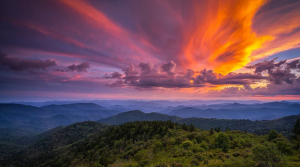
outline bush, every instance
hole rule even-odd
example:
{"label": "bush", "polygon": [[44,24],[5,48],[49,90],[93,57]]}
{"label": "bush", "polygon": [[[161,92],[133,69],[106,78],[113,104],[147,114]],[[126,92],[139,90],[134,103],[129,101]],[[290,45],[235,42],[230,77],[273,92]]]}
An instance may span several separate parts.
{"label": "bush", "polygon": [[278,143],[276,144],[278,149],[279,150],[284,154],[291,155],[293,153],[292,150],[292,149],[288,143],[282,141],[278,141],[280,142],[276,142]]}
{"label": "bush", "polygon": [[185,141],[181,144],[183,148],[187,150],[187,149],[193,145],[194,144],[190,141]]}
{"label": "bush", "polygon": [[203,143],[199,145],[201,146],[199,147],[201,147],[207,151],[209,148],[207,145],[208,144]]}
{"label": "bush", "polygon": [[279,136],[279,133],[277,131],[273,130],[271,130],[268,135],[268,141],[271,141],[275,139]]}
{"label": "bush", "polygon": [[196,158],[192,159],[191,164],[193,166],[199,166],[200,162],[196,159],[194,159]]}
{"label": "bush", "polygon": [[262,166],[272,166],[270,167],[276,166],[282,161],[283,161],[284,158],[280,152],[274,144],[270,143],[266,143],[265,145],[258,145],[255,147],[254,147],[252,151],[254,156],[253,155],[253,160],[260,164]]}
{"label": "bush", "polygon": [[153,149],[153,153],[157,153],[162,150],[163,146],[161,142],[156,142],[154,145]]}
{"label": "bush", "polygon": [[180,145],[183,141],[182,137],[176,137],[175,140],[175,144],[179,145],[179,143]]}
{"label": "bush", "polygon": [[198,153],[199,154],[195,154],[194,157],[196,159],[199,161],[203,161],[204,160],[204,156]]}
{"label": "bush", "polygon": [[235,140],[231,141],[231,148],[234,149],[239,146],[239,140],[237,139],[233,139]]}
{"label": "bush", "polygon": [[203,148],[199,146],[201,145],[197,144],[192,146],[192,151],[195,153],[200,152],[204,152],[207,151]]}

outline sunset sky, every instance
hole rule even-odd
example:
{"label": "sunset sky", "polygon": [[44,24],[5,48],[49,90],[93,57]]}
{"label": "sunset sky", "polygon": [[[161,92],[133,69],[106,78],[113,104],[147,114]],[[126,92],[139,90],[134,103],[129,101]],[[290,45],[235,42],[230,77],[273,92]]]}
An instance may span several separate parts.
{"label": "sunset sky", "polygon": [[216,99],[295,100],[300,100],[300,0],[99,0],[8,0],[0,0],[0,101],[80,100],[87,99],[191,99],[212,100]]}

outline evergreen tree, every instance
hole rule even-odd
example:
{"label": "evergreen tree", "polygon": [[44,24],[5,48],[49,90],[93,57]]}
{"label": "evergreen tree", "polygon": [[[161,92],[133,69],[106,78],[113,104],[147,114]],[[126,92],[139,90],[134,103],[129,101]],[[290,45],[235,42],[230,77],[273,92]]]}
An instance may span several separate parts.
{"label": "evergreen tree", "polygon": [[226,127],[226,132],[229,132],[231,130],[227,127],[229,126]]}
{"label": "evergreen tree", "polygon": [[296,122],[296,123],[293,128],[292,131],[293,135],[292,136],[293,139],[297,140],[297,136],[300,135],[300,121],[298,118]]}
{"label": "evergreen tree", "polygon": [[214,129],[212,127],[209,131],[209,134],[212,135],[214,134]]}
{"label": "evergreen tree", "polygon": [[196,130],[196,127],[192,124],[191,123],[189,131],[192,132]]}

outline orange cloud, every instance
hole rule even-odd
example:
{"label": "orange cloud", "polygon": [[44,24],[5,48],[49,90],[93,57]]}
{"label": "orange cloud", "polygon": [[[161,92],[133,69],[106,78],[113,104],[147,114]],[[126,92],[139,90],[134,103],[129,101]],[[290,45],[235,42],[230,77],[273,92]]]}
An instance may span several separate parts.
{"label": "orange cloud", "polygon": [[300,47],[300,18],[299,20],[300,12],[300,1],[288,4],[282,2],[282,4],[277,4],[281,6],[267,11],[263,12],[257,16],[256,23],[254,28],[257,33],[266,35],[273,36],[274,40],[268,41],[259,49],[252,54],[251,59],[258,59],[266,57],[283,51]]}
{"label": "orange cloud", "polygon": [[219,73],[225,74],[243,67],[251,61],[249,58],[253,51],[261,47],[264,42],[274,39],[270,36],[264,35],[258,36],[252,29],[252,22],[254,17],[257,12],[266,2],[265,0],[257,0],[249,1],[239,0],[241,1],[234,0],[230,1],[208,1],[205,12],[196,9],[204,3],[194,5],[192,20],[195,22],[194,29],[186,32],[185,36],[187,40],[187,43],[184,47],[184,56],[185,63],[188,68],[196,69],[206,67],[214,70]]}

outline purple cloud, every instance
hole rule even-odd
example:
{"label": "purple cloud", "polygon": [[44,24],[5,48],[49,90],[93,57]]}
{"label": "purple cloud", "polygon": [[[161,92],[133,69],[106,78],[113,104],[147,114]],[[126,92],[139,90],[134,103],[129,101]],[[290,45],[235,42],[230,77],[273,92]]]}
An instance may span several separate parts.
{"label": "purple cloud", "polygon": [[102,78],[109,79],[114,79],[118,78],[118,79],[122,77],[122,74],[118,72],[114,72],[110,74],[104,74],[106,75]]}
{"label": "purple cloud", "polygon": [[[133,64],[123,70],[125,77],[121,78],[118,76],[116,81],[107,85],[114,86],[130,86],[138,88],[152,88],[156,87],[169,88],[183,88],[200,87],[216,85],[247,85],[255,83],[261,80],[268,80],[269,78],[265,76],[259,74],[241,73],[231,73],[225,76],[218,73],[215,73],[211,70],[207,70],[205,69],[199,72],[196,72],[190,69],[185,72],[175,72],[176,65],[172,60],[159,66],[155,68],[154,64],[141,62],[138,66],[140,68],[136,68]],[[109,79],[113,79],[112,76],[105,75],[104,78]],[[115,74],[122,75],[118,73],[113,73],[111,75]]]}
{"label": "purple cloud", "polygon": [[83,63],[76,65],[74,64],[67,67],[69,72],[70,71],[85,72],[89,67],[90,69],[89,63],[87,62],[83,62]]}
{"label": "purple cloud", "polygon": [[267,60],[247,67],[247,68],[254,69],[255,69],[254,74],[263,75],[263,73],[266,73],[268,75],[269,81],[276,84],[280,84],[284,83],[293,84],[295,80],[295,79],[299,78],[290,70],[299,68],[300,66],[299,60],[296,60],[290,63],[286,63],[286,60],[275,63],[275,60],[278,58],[276,58],[269,61],[267,61]]}
{"label": "purple cloud", "polygon": [[8,57],[6,54],[2,53],[0,53],[0,65],[7,67],[12,70],[20,71],[25,70],[36,69],[36,70],[40,69],[44,69],[44,70],[49,67],[57,65],[55,64],[57,63],[53,60],[50,60],[48,59],[44,61],[36,59],[25,59],[12,57]]}

